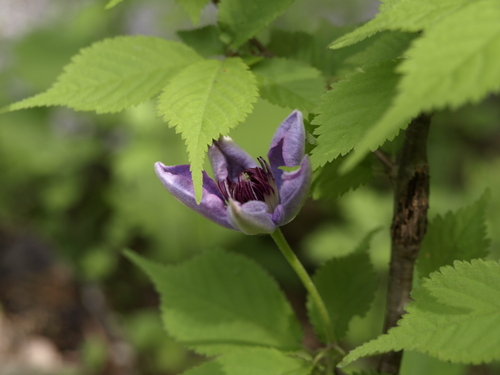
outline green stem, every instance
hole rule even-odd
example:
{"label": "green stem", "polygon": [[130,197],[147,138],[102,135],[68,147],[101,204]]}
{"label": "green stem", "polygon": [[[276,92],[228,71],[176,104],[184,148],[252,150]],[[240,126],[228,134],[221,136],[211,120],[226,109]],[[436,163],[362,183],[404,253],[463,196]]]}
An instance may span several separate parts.
{"label": "green stem", "polygon": [[296,273],[309,293],[318,310],[320,318],[325,329],[328,343],[329,346],[334,343],[333,332],[331,321],[324,303],[314,283],[300,261],[290,247],[279,228],[270,235],[271,236],[284,256]]}

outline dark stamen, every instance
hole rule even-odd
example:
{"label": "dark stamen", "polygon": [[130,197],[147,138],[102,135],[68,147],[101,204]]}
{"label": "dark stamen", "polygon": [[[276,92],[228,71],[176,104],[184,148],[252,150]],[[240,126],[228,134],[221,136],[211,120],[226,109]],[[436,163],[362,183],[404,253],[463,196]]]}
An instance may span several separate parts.
{"label": "dark stamen", "polygon": [[269,212],[273,212],[275,207],[279,204],[279,200],[275,180],[270,167],[267,161],[259,156],[258,160],[261,167],[248,168],[239,175],[236,182],[231,181],[228,177],[225,181],[218,181],[218,187],[227,203],[230,198],[241,203],[245,203],[252,200],[264,201],[269,206]]}

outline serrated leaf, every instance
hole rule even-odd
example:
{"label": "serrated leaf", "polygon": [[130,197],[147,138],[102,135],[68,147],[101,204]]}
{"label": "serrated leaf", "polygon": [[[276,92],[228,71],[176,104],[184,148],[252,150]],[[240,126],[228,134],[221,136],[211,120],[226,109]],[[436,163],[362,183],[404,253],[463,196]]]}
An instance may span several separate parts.
{"label": "serrated leaf", "polygon": [[[376,231],[372,231],[356,251],[342,258],[333,258],[322,265],[312,278],[324,302],[330,317],[333,327],[335,339],[339,341],[345,336],[350,320],[356,315],[363,316],[368,310],[373,300],[377,286],[377,277],[367,251],[369,241]],[[317,309],[309,297],[307,307],[313,325],[318,336],[325,341],[326,337]]]}
{"label": "serrated leaf", "polygon": [[486,209],[490,199],[489,193],[485,193],[482,197],[473,204],[458,211],[456,213],[448,212],[444,217],[437,215],[428,226],[427,230],[418,259],[417,266],[420,276],[425,277],[442,266],[451,265],[454,260],[470,260],[476,258],[482,258],[488,256],[488,249],[490,242],[486,235]]}
{"label": "serrated leaf", "polygon": [[290,306],[274,280],[255,263],[242,256],[217,250],[205,253],[177,266],[162,266],[146,260],[131,252],[126,253],[129,259],[145,271],[155,284],[161,297],[162,315],[165,326],[170,335],[188,347],[206,355],[224,354],[231,350],[256,346],[262,346],[285,350],[298,350],[301,344],[301,333],[299,324]]}
{"label": "serrated leaf", "polygon": [[195,51],[181,43],[165,40],[160,38],[137,36],[125,36],[101,41],[81,50],[64,69],[64,73],[59,76],[55,84],[45,92],[13,104],[4,109],[9,111],[41,106],[61,105],[84,111],[95,111],[99,113],[117,112],[129,107],[139,104],[157,94],[166,84],[171,77],[185,67],[202,59]]}
{"label": "serrated leaf", "polygon": [[200,15],[205,6],[211,1],[209,0],[176,0],[177,3],[181,5],[181,6],[188,14],[190,18],[194,25],[197,25],[199,20]]}
{"label": "serrated leaf", "polygon": [[427,30],[412,46],[407,52],[408,58],[396,70],[404,75],[398,85],[398,94],[391,107],[364,137],[357,147],[358,153],[346,162],[346,168],[355,164],[370,150],[372,150],[406,123],[407,119],[417,116],[419,113],[447,107],[455,108],[468,102],[476,102],[493,92],[500,91],[500,35],[500,3],[495,0],[483,0],[464,5]]}
{"label": "serrated leaf", "polygon": [[352,27],[334,27],[330,24],[324,24],[316,31],[314,35],[301,31],[294,32],[276,29],[271,31],[270,41],[267,48],[277,56],[289,58],[307,63],[319,69],[327,77],[335,76],[344,59],[354,53],[359,51],[357,47],[351,50],[333,51],[327,48],[330,42],[332,37],[339,36],[352,29]]}
{"label": "serrated leaf", "polygon": [[421,286],[412,293],[413,301],[406,307],[407,312],[395,328],[390,329],[389,332],[351,351],[340,364],[344,366],[361,357],[392,351],[412,350],[428,354],[441,360],[455,363],[476,364],[500,359],[500,264],[495,261],[472,260],[471,263],[456,261],[453,267],[446,266],[431,274],[429,279],[423,279]]}
{"label": "serrated leaf", "polygon": [[304,111],[311,111],[319,101],[320,96],[325,90],[325,84],[320,72],[316,69],[302,62],[278,58],[262,60],[251,68],[256,76],[260,94],[261,97],[276,105],[293,109],[298,109]]}
{"label": "serrated leaf", "polygon": [[235,127],[238,122],[242,121],[252,109],[252,103],[256,101],[258,92],[254,76],[239,58],[232,58],[224,60],[206,60],[192,65],[174,77],[159,97],[157,111],[167,121],[171,127],[175,126],[177,132],[181,133],[186,143],[197,201],[201,201],[202,172],[203,165],[208,146],[221,135],[227,135],[230,129]]}
{"label": "serrated leaf", "polygon": [[395,59],[401,57],[403,53],[407,50],[411,42],[416,38],[418,34],[405,32],[393,31],[384,31],[369,39],[373,40],[367,47],[347,58],[344,62],[359,66],[364,66],[375,65],[384,61]]}
{"label": "serrated leaf", "polygon": [[222,355],[216,360],[221,364],[225,375],[303,375],[307,375],[311,373],[313,366],[309,363],[300,358],[291,356],[272,348],[246,348],[248,349],[233,351]]}
{"label": "serrated leaf", "polygon": [[363,40],[378,32],[386,30],[396,30],[408,32],[418,32],[438,22],[443,18],[452,14],[468,4],[471,0],[421,0],[417,1],[405,0],[400,1],[388,2],[381,4],[378,13],[375,18],[353,31],[344,35],[332,42],[329,48],[338,49],[348,46]]}
{"label": "serrated leaf", "polygon": [[177,32],[177,34],[182,40],[185,43],[194,49],[203,56],[208,57],[216,55],[223,55],[225,52],[225,46],[220,39],[220,32],[216,26],[209,25],[204,27],[192,30],[182,30]]}
{"label": "serrated leaf", "polygon": [[106,6],[105,9],[110,9],[117,5],[118,4],[124,0],[110,0]]}
{"label": "serrated leaf", "polygon": [[389,107],[392,100],[395,95],[395,88],[400,76],[393,71],[398,62],[388,61],[375,66],[368,67],[364,72],[358,72],[348,76],[347,80],[338,82],[332,85],[332,89],[322,97],[322,102],[315,111],[318,115],[312,123],[319,126],[314,133],[318,135],[317,146],[312,150],[311,161],[314,169],[334,160],[340,155],[344,155],[353,149],[357,149],[357,144]]}
{"label": "serrated leaf", "polygon": [[372,169],[372,158],[371,155],[367,157],[353,169],[346,173],[340,173],[340,168],[346,158],[341,156],[319,168],[314,171],[311,191],[313,199],[336,199],[351,190],[354,190],[363,185],[367,184],[373,178]]}
{"label": "serrated leaf", "polygon": [[255,0],[251,1],[243,0],[221,0],[218,5],[218,17],[221,28],[230,38],[230,43],[233,48],[237,48],[249,39],[253,37],[286,10],[295,0]]}

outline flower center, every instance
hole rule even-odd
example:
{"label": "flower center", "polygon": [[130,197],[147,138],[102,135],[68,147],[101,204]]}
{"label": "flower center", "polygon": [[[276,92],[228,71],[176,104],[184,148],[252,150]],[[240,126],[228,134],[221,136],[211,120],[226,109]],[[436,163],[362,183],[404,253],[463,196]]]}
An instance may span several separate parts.
{"label": "flower center", "polygon": [[252,200],[263,201],[268,205],[268,210],[271,214],[279,203],[279,198],[276,183],[273,174],[267,161],[260,157],[257,159],[261,167],[248,168],[239,175],[237,181],[233,182],[228,178],[222,181],[218,181],[218,187],[227,203],[230,199],[236,200],[242,204]]}

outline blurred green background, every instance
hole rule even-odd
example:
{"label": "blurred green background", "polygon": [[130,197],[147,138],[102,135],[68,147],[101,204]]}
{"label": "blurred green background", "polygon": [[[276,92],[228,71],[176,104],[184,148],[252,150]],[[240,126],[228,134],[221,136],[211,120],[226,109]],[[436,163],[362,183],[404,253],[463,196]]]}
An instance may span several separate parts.
{"label": "blurred green background", "polygon": [[[21,334],[24,347],[36,348],[27,354],[7,340],[0,354],[0,374],[177,374],[204,359],[182,348],[163,331],[160,320],[157,297],[148,279],[121,256],[121,249],[130,248],[157,262],[177,263],[200,252],[218,247],[245,254],[257,260],[278,279],[304,323],[304,293],[297,279],[266,236],[248,237],[218,226],[185,208],[166,192],[153,172],[153,163],[160,160],[169,166],[188,162],[181,137],[155,116],[154,100],[119,114],[99,116],[60,108],[40,108],[0,115],[0,303],[3,311],[0,333]],[[30,0],[0,0],[0,107],[47,89],[77,50],[103,38],[126,34],[146,34],[179,41],[175,31],[194,28],[185,12],[174,0],[125,0],[112,10],[105,10],[106,1]],[[431,188],[430,217],[471,203],[490,187],[493,200],[487,213],[493,259],[500,256],[500,200],[497,193],[500,182],[500,98],[492,96],[483,102],[434,116],[430,140]],[[389,232],[392,210],[391,189],[380,167],[375,166],[374,182],[334,201],[309,201],[295,221],[284,228],[285,234],[311,271],[328,258],[349,253],[369,231],[381,227],[371,246],[372,259],[380,276],[380,291],[369,315],[354,319],[346,345],[348,349],[378,335],[381,331],[385,276],[389,253]],[[371,18],[379,5],[377,0],[297,0],[287,13],[274,22],[272,28],[313,32],[326,23],[349,26]],[[265,155],[274,130],[291,111],[260,100],[247,120],[231,133],[234,139],[254,156]],[[494,368],[449,365],[423,355],[406,353],[402,374],[471,374],[475,371],[490,371]],[[216,8],[209,4],[202,14],[200,26],[216,22]],[[65,332],[58,320],[75,323]],[[314,337],[306,333],[305,343],[314,348]],[[37,359],[37,353],[54,360],[49,364]],[[269,31],[259,36],[265,42]]]}

